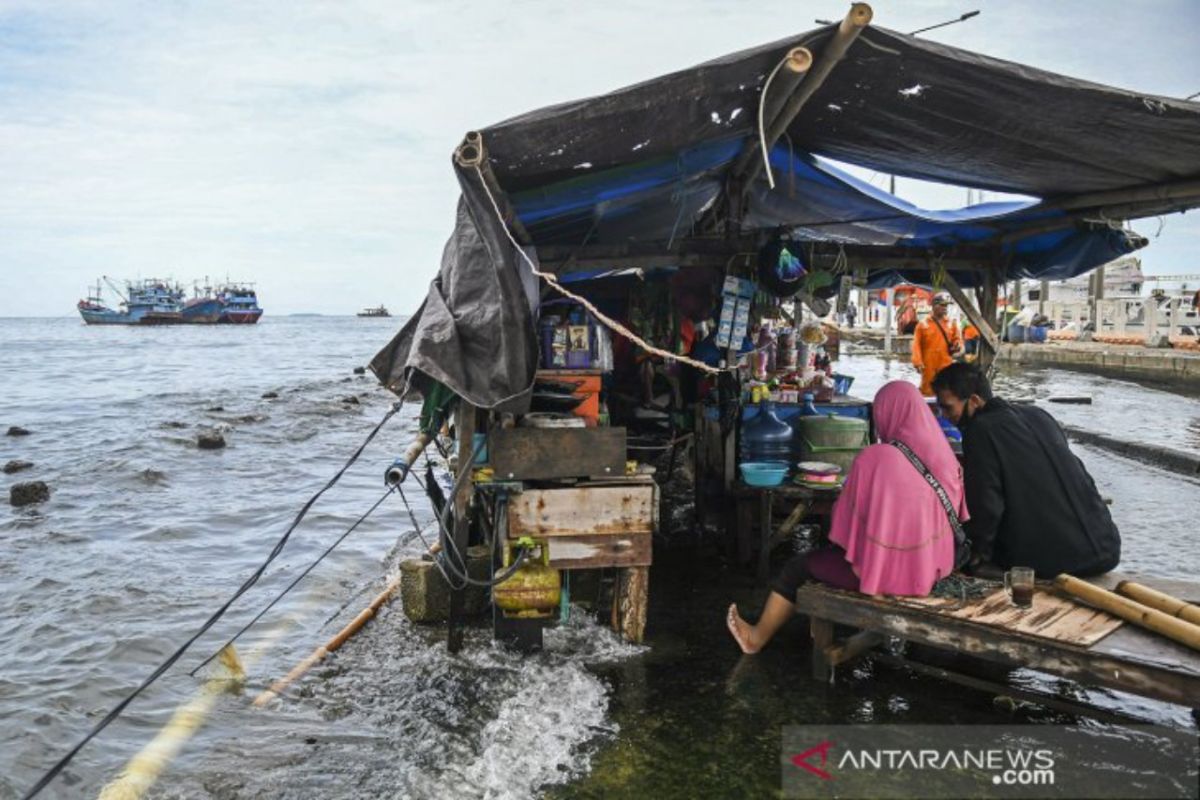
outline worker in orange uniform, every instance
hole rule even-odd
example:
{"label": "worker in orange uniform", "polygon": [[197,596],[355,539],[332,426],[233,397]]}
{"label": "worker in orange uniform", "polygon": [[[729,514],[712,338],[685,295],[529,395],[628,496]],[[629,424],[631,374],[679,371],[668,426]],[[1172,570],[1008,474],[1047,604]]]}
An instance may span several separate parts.
{"label": "worker in orange uniform", "polygon": [[917,325],[914,331],[912,347],[912,364],[922,375],[920,390],[923,395],[933,398],[932,379],[942,370],[963,353],[963,342],[957,326],[948,319],[949,296],[940,292],[933,296],[931,314]]}

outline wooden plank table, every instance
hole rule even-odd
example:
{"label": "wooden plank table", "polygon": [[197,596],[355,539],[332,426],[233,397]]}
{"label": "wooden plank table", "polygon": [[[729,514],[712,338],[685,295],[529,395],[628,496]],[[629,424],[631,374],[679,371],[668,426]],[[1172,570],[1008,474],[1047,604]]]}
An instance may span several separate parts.
{"label": "wooden plank table", "polygon": [[[814,677],[831,681],[836,666],[857,657],[893,637],[1015,668],[1028,668],[1080,682],[1086,686],[1101,686],[1190,708],[1200,707],[1200,653],[1129,623],[1111,625],[1111,632],[1084,637],[1078,631],[1068,632],[1016,630],[980,621],[986,615],[961,614],[961,606],[940,607],[903,598],[874,597],[807,583],[797,592],[797,612],[809,616],[813,643],[812,666]],[[1081,707],[1010,687],[1004,688],[938,668],[925,668],[905,662],[926,672],[976,688],[995,690],[1078,713]],[[1128,578],[1192,601],[1200,600],[1200,584],[1111,573],[1092,582],[1107,588]],[[834,640],[834,624],[851,626],[859,631],[840,643]],[[1083,613],[1095,616],[1091,609],[1082,605]],[[1063,641],[1055,636],[1089,642]]]}
{"label": "wooden plank table", "polygon": [[776,487],[757,487],[749,486],[739,479],[732,484],[728,493],[734,500],[734,516],[731,528],[737,532],[740,545],[739,554],[744,562],[750,554],[748,544],[755,529],[754,518],[757,510],[758,526],[756,581],[762,586],[769,581],[770,557],[775,532],[773,521],[776,500],[790,504],[790,513],[783,527],[785,534],[809,514],[828,514],[841,489],[816,489],[791,483],[790,479]]}

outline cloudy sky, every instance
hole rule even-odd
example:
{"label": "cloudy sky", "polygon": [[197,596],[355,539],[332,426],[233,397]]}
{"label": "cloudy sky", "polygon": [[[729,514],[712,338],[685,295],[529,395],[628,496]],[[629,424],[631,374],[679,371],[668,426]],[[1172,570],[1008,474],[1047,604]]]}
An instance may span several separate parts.
{"label": "cloudy sky", "polygon": [[[464,132],[543,105],[598,93],[813,27],[815,18],[840,18],[844,2],[661,0],[654,2],[449,2],[386,0],[256,2],[252,0],[0,0],[0,315],[71,315],[74,302],[99,275],[237,278],[257,282],[269,313],[347,313],[376,302],[407,312],[422,298],[451,225],[456,192],[448,157]],[[1200,92],[1200,1],[1181,0],[1045,2],[1041,0],[874,0],[876,24],[905,32],[980,8],[980,17],[928,34],[940,41],[1083,78],[1177,98]],[[1200,212],[1140,222],[1137,229],[1155,239],[1142,255],[1148,272],[1200,272]],[[959,205],[963,195],[900,182],[900,194],[930,205]]]}

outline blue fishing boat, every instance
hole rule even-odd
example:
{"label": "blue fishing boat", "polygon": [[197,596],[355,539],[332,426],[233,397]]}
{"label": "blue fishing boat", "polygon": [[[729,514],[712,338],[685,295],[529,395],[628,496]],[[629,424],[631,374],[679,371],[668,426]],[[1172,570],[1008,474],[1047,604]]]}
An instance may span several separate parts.
{"label": "blue fishing boat", "polygon": [[119,309],[113,309],[106,305],[103,299],[99,281],[86,299],[77,302],[77,308],[86,324],[135,325],[153,325],[178,324],[183,322],[181,299],[182,291],[159,279],[146,279],[136,283],[126,282],[126,294],[122,293],[106,276],[104,279],[122,300]]}
{"label": "blue fishing boat", "polygon": [[189,299],[182,299],[181,311],[184,323],[193,324],[214,324],[220,321],[224,308],[224,304],[220,297],[216,294],[206,280],[206,284],[202,287],[197,283],[193,283],[193,297]]}

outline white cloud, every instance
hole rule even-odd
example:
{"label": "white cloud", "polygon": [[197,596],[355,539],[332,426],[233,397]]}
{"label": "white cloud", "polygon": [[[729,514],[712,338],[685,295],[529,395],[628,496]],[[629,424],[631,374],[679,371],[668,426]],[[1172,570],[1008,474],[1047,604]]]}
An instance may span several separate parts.
{"label": "white cloud", "polygon": [[[435,269],[451,223],[457,190],[448,160],[463,132],[548,104],[598,93],[813,26],[811,17],[838,14],[842,4],[747,3],[685,2],[524,3],[348,2],[0,2],[0,314],[66,314],[94,276],[169,273],[179,278],[228,274],[258,281],[267,310],[345,313],[381,301],[399,311],[415,307]],[[1180,97],[1200,89],[1185,82],[1200,74],[1194,35],[1200,13],[1192,2],[1043,4],[1022,0],[982,7],[981,17],[929,34],[942,41],[1103,82]],[[1174,216],[1145,259],[1158,272],[1192,269],[1186,261],[1200,246],[1200,225]],[[904,31],[955,16],[976,6],[924,0],[875,4],[876,23]]]}

